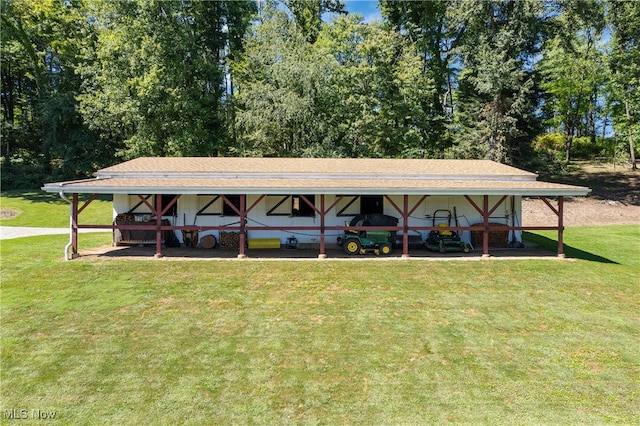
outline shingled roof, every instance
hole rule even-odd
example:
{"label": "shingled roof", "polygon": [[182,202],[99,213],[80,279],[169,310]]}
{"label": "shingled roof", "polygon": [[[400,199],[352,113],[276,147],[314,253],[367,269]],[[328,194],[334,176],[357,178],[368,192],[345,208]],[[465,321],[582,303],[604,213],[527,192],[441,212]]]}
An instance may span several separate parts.
{"label": "shingled roof", "polygon": [[538,181],[536,174],[488,160],[357,159],[331,158],[260,158],[192,157],[171,158],[143,157],[100,170],[93,179],[45,184],[43,190],[51,192],[82,193],[172,194],[279,194],[298,193],[356,195],[378,194],[485,195],[571,196],[584,196],[589,192],[589,188]]}

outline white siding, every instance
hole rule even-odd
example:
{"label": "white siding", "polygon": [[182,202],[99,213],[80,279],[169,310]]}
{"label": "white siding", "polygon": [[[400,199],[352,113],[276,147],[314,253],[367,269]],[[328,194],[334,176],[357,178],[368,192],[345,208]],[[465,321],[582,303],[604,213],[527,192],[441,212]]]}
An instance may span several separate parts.
{"label": "white siding", "polygon": [[[240,217],[233,215],[221,215],[223,203],[221,197],[204,211],[215,215],[196,215],[214,196],[182,195],[178,201],[177,216],[164,216],[174,225],[191,225],[206,226],[237,225]],[[410,217],[409,226],[432,226],[434,212],[441,209],[456,212],[459,226],[470,226],[482,222],[481,214],[462,196],[428,196]],[[282,197],[274,196],[265,196],[248,214],[247,226],[320,226],[319,214],[312,217],[298,217],[287,215],[266,215]],[[305,230],[295,231],[267,230],[263,231],[248,231],[248,238],[279,238],[282,244],[286,243],[288,237],[295,236],[300,244],[318,244],[320,240],[320,231]],[[489,222],[521,226],[521,196],[507,198],[492,215]],[[342,210],[353,197],[345,197],[326,214],[325,226],[340,226],[351,220],[351,216],[338,216],[338,212]],[[114,215],[127,212],[139,202],[139,197],[114,194]],[[389,201],[384,199],[384,214],[399,218],[398,226],[403,226],[401,215]],[[339,231],[325,231],[325,240],[327,244],[335,244],[338,237],[343,234]],[[289,199],[273,212],[281,214],[285,214],[291,210],[291,200]],[[343,213],[359,214],[360,208],[358,199]],[[389,196],[397,206],[402,208],[404,203],[402,195]],[[325,195],[325,209],[334,203],[337,195]],[[246,203],[247,208],[258,200],[258,195],[248,195]],[[420,196],[409,196],[409,210],[420,200]],[[471,242],[471,231],[460,232],[463,241]],[[489,196],[489,208],[493,207],[501,197],[497,196]],[[473,201],[482,209],[483,196],[472,196]],[[219,231],[202,231],[199,238],[211,233],[219,240]],[[149,209],[143,205],[134,211],[141,214],[148,213]],[[428,231],[419,231],[422,241],[426,238]],[[315,196],[315,205],[320,208],[320,195]],[[516,241],[521,241],[521,231],[515,231]],[[514,215],[512,215],[512,200],[515,200]],[[182,241],[181,232],[176,232],[177,237]],[[410,235],[418,235],[418,231],[411,231]],[[452,226],[456,220],[452,218]]]}

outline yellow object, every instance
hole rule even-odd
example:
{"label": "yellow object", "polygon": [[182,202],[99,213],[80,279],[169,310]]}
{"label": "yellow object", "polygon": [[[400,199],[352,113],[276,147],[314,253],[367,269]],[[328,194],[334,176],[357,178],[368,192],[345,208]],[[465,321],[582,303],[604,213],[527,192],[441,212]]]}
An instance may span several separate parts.
{"label": "yellow object", "polygon": [[[441,230],[437,232],[440,234],[438,235],[445,236],[452,236],[452,232],[447,230]],[[440,227],[447,227],[448,225],[444,223],[441,223],[437,226]]]}
{"label": "yellow object", "polygon": [[271,248],[280,248],[281,244],[280,239],[276,238],[260,238],[258,239],[249,239],[248,244],[248,249]]}

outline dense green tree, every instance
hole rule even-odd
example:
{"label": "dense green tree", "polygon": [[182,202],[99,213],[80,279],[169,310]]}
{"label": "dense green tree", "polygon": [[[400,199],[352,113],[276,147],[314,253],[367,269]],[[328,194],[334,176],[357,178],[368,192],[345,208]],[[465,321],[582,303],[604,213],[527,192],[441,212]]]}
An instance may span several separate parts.
{"label": "dense green tree", "polygon": [[640,3],[628,1],[610,0],[608,4],[608,12],[607,17],[612,29],[611,48],[609,60],[611,72],[611,82],[609,89],[614,112],[613,117],[616,131],[627,138],[632,168],[637,169],[635,153],[636,146],[635,142],[640,136]]}
{"label": "dense green tree", "polygon": [[552,131],[564,134],[564,160],[569,161],[574,137],[589,133],[595,140],[595,126],[593,117],[597,106],[598,94],[601,90],[606,75],[601,52],[598,47],[598,41],[602,35],[604,14],[601,3],[595,0],[578,2],[568,1],[558,4],[557,13],[553,23],[555,35],[546,42],[541,60],[536,65],[542,76],[541,88],[545,91],[543,108],[547,117],[547,122]]}
{"label": "dense green tree", "polygon": [[307,41],[313,43],[317,38],[322,26],[322,15],[325,13],[336,13],[345,14],[345,7],[343,1],[339,0],[282,0],[293,16],[298,30],[303,34]]}
{"label": "dense green tree", "polygon": [[589,136],[595,147],[597,133],[613,128],[620,148],[627,147],[635,167],[635,148],[640,132],[640,46],[640,3],[621,0],[470,0],[416,1],[380,0],[383,22],[364,23],[361,16],[346,16],[342,0],[189,1],[179,0],[1,0],[1,51],[2,115],[0,148],[3,185],[40,184],[42,180],[85,177],[97,168],[140,155],[212,155],[489,158],[522,165],[535,147],[530,141],[545,131],[559,132],[564,140],[562,155],[569,160],[574,138]]}
{"label": "dense green tree", "polygon": [[313,45],[284,12],[273,8],[269,13],[263,13],[261,22],[247,41],[246,54],[233,68],[238,78],[237,107],[238,128],[242,130],[240,150],[243,155],[366,156],[376,157],[389,156],[424,157],[429,149],[427,133],[429,119],[421,107],[425,99],[432,99],[432,82],[423,72],[423,63],[413,47],[400,36],[378,24],[364,24],[358,16],[339,17],[324,26]]}
{"label": "dense green tree", "polygon": [[358,15],[338,18],[330,24],[325,25],[316,44],[335,60],[336,66],[332,76],[330,90],[333,100],[326,119],[331,123],[330,128],[337,130],[340,145],[347,156],[394,157],[428,157],[433,155],[433,149],[430,143],[430,103],[434,98],[434,82],[424,70],[424,62],[414,45],[395,32],[387,30],[382,24],[374,23],[364,24]]}
{"label": "dense green tree", "polygon": [[[75,96],[80,90],[81,80],[76,70],[81,64],[80,51],[91,37],[92,30],[84,13],[84,3],[78,0],[74,2],[16,0],[2,2],[2,136],[3,182],[10,185],[39,184],[38,180],[48,175],[54,178],[67,178],[85,175],[96,169],[96,165],[109,156],[108,147],[99,143],[84,124],[83,118],[78,112]],[[31,168],[20,168],[29,163]]]}
{"label": "dense green tree", "polygon": [[[119,154],[126,158],[148,155],[170,156],[177,155],[215,155],[224,151],[228,140],[227,126],[221,100],[228,89],[225,83],[226,71],[223,62],[228,54],[239,48],[239,35],[244,31],[237,26],[249,25],[255,2],[207,2],[153,1],[125,2],[95,1],[92,14],[97,30],[95,49],[87,52],[86,64],[83,69],[84,91],[80,97],[83,114],[95,130],[100,132],[102,138],[123,143],[125,148]],[[228,28],[230,23],[234,25],[233,31]]]}
{"label": "dense green tree", "polygon": [[432,97],[423,99],[422,104],[423,111],[427,114],[428,122],[424,130],[431,146],[432,155],[437,155],[437,151],[441,152],[450,144],[446,125],[452,120],[454,107],[453,95],[456,79],[455,64],[456,58],[454,49],[458,44],[462,34],[459,27],[455,27],[447,17],[447,11],[452,3],[445,1],[414,1],[380,0],[382,14],[396,32],[402,35],[411,43],[415,45],[419,53],[423,58],[423,73],[434,82]]}
{"label": "dense green tree", "polygon": [[478,156],[500,161],[511,162],[518,148],[517,142],[521,141],[527,121],[535,119],[533,113],[536,106],[532,101],[531,93],[534,87],[534,78],[529,67],[538,50],[542,30],[540,20],[543,4],[536,0],[513,0],[476,2],[469,0],[455,1],[447,12],[452,23],[462,35],[456,49],[463,66],[459,79],[459,89],[455,96],[458,104],[457,116],[453,128],[456,145],[451,151],[454,156]]}
{"label": "dense green tree", "polygon": [[547,99],[544,108],[549,116],[547,121],[550,127],[564,136],[564,153],[565,161],[569,161],[574,137],[579,136],[579,128],[588,126],[585,118],[593,104],[590,99],[594,92],[598,91],[603,82],[604,70],[600,55],[595,46],[595,41],[589,38],[575,37],[572,42],[571,47],[567,49],[567,41],[556,37],[548,43],[542,60],[539,65],[543,78],[542,88],[546,91]]}
{"label": "dense green tree", "polygon": [[262,12],[260,21],[246,41],[245,54],[231,65],[236,78],[237,88],[235,99],[237,128],[239,133],[237,145],[231,149],[236,154],[246,156],[302,156],[325,138],[323,124],[319,118],[320,109],[318,103],[321,98],[320,92],[326,89],[326,80],[329,75],[329,61],[316,55],[311,44],[307,42],[306,37],[284,11],[272,7]]}

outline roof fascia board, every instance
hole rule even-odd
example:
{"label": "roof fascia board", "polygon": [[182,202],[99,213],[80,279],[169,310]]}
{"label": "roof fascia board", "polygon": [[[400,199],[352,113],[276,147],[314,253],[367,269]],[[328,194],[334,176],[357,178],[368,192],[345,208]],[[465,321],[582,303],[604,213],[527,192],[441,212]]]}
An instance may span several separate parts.
{"label": "roof fascia board", "polygon": [[448,196],[463,195],[554,196],[586,196],[591,190],[583,187],[570,188],[476,188],[356,188],[322,189],[307,187],[273,187],[268,189],[252,188],[243,189],[219,187],[214,188],[192,187],[107,187],[94,186],[90,187],[77,186],[71,185],[61,186],[45,186],[41,189],[48,192],[81,193],[116,194],[167,194],[202,195],[209,194],[214,195],[221,194],[276,195],[296,193],[304,194],[345,195],[441,195]]}

